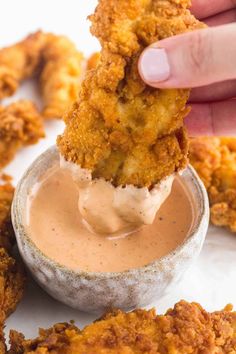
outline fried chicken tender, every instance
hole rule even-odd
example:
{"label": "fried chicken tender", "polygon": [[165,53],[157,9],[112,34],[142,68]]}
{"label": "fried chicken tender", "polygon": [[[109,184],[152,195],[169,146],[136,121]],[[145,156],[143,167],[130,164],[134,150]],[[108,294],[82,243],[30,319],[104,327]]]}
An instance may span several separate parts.
{"label": "fried chicken tender", "polygon": [[9,251],[12,247],[15,241],[14,233],[11,221],[11,206],[14,194],[14,188],[11,184],[10,182],[5,182],[7,183],[0,184],[0,248],[4,248],[8,250]]}
{"label": "fried chicken tender", "polygon": [[88,326],[81,332],[73,326],[63,324],[55,325],[52,329],[46,330],[40,330],[40,336],[35,340],[25,340],[24,337],[16,332],[11,332],[10,336],[12,345],[11,354],[45,354],[49,353],[54,354],[131,354],[170,354],[225,353],[235,353],[236,349],[236,313],[231,311],[231,307],[227,307],[225,310],[213,313],[208,313],[197,303],[188,303],[182,300],[174,308],[167,311],[166,315],[156,315],[155,310],[146,311],[144,310],[137,310],[130,313],[124,313],[121,311],[116,311],[105,316],[98,321]]}
{"label": "fried chicken tender", "polygon": [[30,77],[34,75],[37,71],[39,67],[41,59],[41,53],[45,43],[46,38],[44,34],[40,31],[30,35],[25,39],[17,44],[4,48],[0,50],[0,99],[13,95],[17,89],[21,81]]}
{"label": "fried chicken tender", "polygon": [[14,157],[17,151],[24,146],[25,146],[37,143],[39,139],[45,136],[42,117],[38,112],[34,104],[30,101],[26,100],[22,100],[14,103],[6,107],[0,106],[0,168],[1,168],[8,164]]}
{"label": "fried chicken tender", "polygon": [[92,24],[91,31],[100,41],[102,48],[101,57],[97,67],[93,70],[88,71],[80,92],[79,98],[70,112],[65,115],[66,128],[64,134],[58,138],[58,145],[62,156],[68,161],[78,164],[83,168],[91,170],[94,178],[101,177],[112,182],[115,186],[120,185],[132,184],[139,187],[150,187],[164,178],[185,167],[188,147],[186,133],[183,127],[183,119],[188,112],[186,105],[189,94],[189,90],[159,90],[146,86],[139,76],[138,69],[138,63],[139,57],[144,48],[156,41],[170,36],[199,28],[204,26],[194,18],[187,9],[191,2],[184,0],[100,0],[94,15],[90,17]]}
{"label": "fried chicken tender", "polygon": [[201,137],[192,139],[190,145],[190,161],[204,183],[208,193],[211,209],[211,219],[212,223],[218,226],[223,226],[228,227],[231,231],[236,232],[236,138],[226,137]]}
{"label": "fried chicken tender", "polygon": [[73,43],[65,36],[57,36],[52,34],[48,34],[48,39],[43,51],[42,60],[43,60],[42,67],[42,71],[40,75],[40,80],[41,90],[45,107],[43,110],[43,116],[46,118],[61,118],[65,112],[77,98],[81,82],[80,79],[84,69],[84,59],[82,53],[78,51]]}
{"label": "fried chicken tender", "polygon": [[25,39],[12,46],[0,50],[0,99],[13,95],[23,80],[38,75],[40,83],[43,101],[45,106],[42,114],[47,118],[61,118],[63,114],[77,98],[80,85],[80,79],[84,69],[84,62],[82,53],[77,50],[75,46],[67,37],[54,35],[50,33],[46,33],[39,31],[30,35]]}

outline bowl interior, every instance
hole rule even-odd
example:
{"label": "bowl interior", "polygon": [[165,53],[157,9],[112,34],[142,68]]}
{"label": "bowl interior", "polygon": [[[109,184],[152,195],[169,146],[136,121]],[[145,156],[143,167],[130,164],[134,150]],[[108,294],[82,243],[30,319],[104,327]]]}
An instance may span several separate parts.
{"label": "bowl interior", "polygon": [[[27,212],[25,206],[27,203],[27,198],[32,188],[45,174],[48,169],[59,163],[59,153],[55,145],[37,158],[33,164],[31,165],[22,178],[17,187],[14,199],[12,211],[12,218],[14,227],[18,234],[17,238],[24,238],[24,241],[30,244],[40,256],[47,259],[47,261],[56,266],[61,268],[65,267],[50,259],[39,250],[27,234],[25,226],[26,222]],[[169,258],[184,247],[192,238],[197,236],[196,235],[203,224],[205,225],[209,218],[209,213],[208,198],[204,187],[202,183],[193,168],[189,165],[183,173],[181,177],[186,187],[189,191],[191,197],[194,202],[196,210],[191,230],[188,236],[184,242],[178,246],[178,248],[161,259]],[[108,277],[110,273],[102,273],[88,272],[91,274],[99,274],[99,276],[104,275],[104,277]],[[159,262],[160,258],[149,265],[152,266],[154,262]],[[148,265],[142,268],[147,268],[150,266]],[[131,272],[136,270],[130,270],[126,272]],[[76,271],[68,270],[72,273]]]}

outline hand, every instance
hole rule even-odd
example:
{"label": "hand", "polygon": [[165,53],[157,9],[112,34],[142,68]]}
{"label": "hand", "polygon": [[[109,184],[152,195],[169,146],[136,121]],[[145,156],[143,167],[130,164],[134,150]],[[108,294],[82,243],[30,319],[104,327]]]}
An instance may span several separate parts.
{"label": "hand", "polygon": [[236,0],[193,0],[192,12],[196,17],[204,22],[208,25],[214,27],[180,35],[160,41],[147,48],[143,53],[139,62],[139,67],[140,73],[144,81],[151,86],[164,89],[167,88],[182,88],[189,87],[193,88],[190,99],[192,110],[185,121],[189,131],[190,135],[232,135],[236,134],[236,22],[236,4]]}

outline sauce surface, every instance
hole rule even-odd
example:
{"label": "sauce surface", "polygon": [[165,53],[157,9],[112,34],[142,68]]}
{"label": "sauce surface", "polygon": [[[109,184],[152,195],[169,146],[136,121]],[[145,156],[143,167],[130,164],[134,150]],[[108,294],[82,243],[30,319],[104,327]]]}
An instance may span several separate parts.
{"label": "sauce surface", "polygon": [[27,221],[28,235],[39,249],[48,257],[70,269],[99,272],[115,272],[142,267],[161,257],[165,256],[172,251],[185,240],[191,230],[194,213],[194,207],[187,189],[179,177],[175,178],[171,194],[157,213],[154,223],[146,226],[125,237],[113,238],[95,234],[89,231],[85,225],[78,209],[79,192],[69,172],[55,165],[47,174],[32,190],[27,203]]}

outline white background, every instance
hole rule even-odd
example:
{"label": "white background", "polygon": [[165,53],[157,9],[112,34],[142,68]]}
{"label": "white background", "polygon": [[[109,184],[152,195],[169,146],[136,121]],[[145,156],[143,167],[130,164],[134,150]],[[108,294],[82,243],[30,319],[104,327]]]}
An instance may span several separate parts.
{"label": "white background", "polygon": [[[221,309],[229,302],[236,304],[236,236],[221,229],[211,228],[209,232],[202,252],[197,262],[189,269],[180,283],[169,295],[155,301],[150,307],[155,306],[160,314],[181,299],[200,302],[206,309],[211,310]],[[89,34],[89,24],[86,20],[87,15],[94,11],[96,0],[43,0],[39,1],[25,0],[8,0],[1,3],[0,24],[0,46],[8,45],[22,38],[29,33],[39,29],[69,36],[87,56],[99,48],[98,42]],[[39,327],[47,327],[58,321],[64,321],[75,320],[77,325],[81,327],[93,320],[95,316],[82,313],[69,308],[52,299],[31,280],[22,303],[8,321],[6,329],[12,328],[22,331],[28,337],[35,336]],[[28,165],[43,151],[49,146],[53,144],[58,133],[62,131],[64,124],[60,121],[46,123],[47,133],[47,138],[43,140],[36,146],[25,149],[19,153],[14,161],[6,170],[14,176],[15,182],[17,182]],[[26,97],[33,97],[40,106],[37,88],[29,82],[24,84],[20,92],[13,98]]]}

